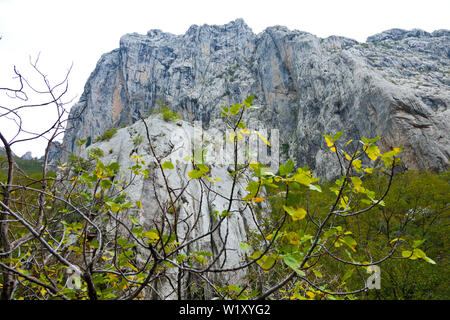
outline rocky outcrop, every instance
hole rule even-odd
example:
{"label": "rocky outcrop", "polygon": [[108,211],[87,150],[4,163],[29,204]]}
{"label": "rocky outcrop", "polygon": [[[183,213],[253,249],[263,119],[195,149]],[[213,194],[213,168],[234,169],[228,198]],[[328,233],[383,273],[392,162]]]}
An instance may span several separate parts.
{"label": "rocky outcrop", "polygon": [[[5,148],[0,146],[0,155],[1,157],[5,157],[7,156],[6,153]],[[12,151],[12,156],[14,157],[18,157],[13,153]]]}
{"label": "rocky outcrop", "polygon": [[[164,170],[166,178],[176,204],[178,236],[179,245],[183,247],[182,251],[186,256],[195,251],[205,251],[212,254],[211,260],[217,258],[213,268],[220,269],[235,268],[243,264],[245,252],[239,246],[248,240],[247,236],[249,231],[256,230],[255,222],[258,218],[241,199],[247,194],[246,187],[249,179],[240,175],[231,197],[233,179],[228,172],[228,162],[232,163],[232,153],[225,155],[222,163],[217,164],[217,147],[214,142],[219,133],[213,130],[207,132],[184,121],[180,121],[176,123],[163,121],[159,114],[145,119],[149,129],[149,135],[157,157],[173,163],[175,168]],[[127,187],[124,191],[130,202],[140,201],[143,208],[132,213],[138,220],[138,224],[146,230],[161,229],[163,219],[168,230],[166,219],[174,224],[174,216],[161,210],[170,200],[162,175],[148,143],[144,122],[140,121],[128,127],[119,129],[109,141],[98,142],[81,151],[81,155],[85,156],[93,148],[102,150],[102,162],[106,164],[117,161],[121,169],[120,173],[113,179],[117,181],[126,180]],[[194,168],[190,160],[184,160],[186,156],[192,155],[192,148],[202,142],[206,157],[205,162],[210,169],[211,180],[219,176],[221,179],[213,182],[192,180],[186,174]],[[208,278],[228,284],[239,284],[245,274],[244,269],[233,272],[207,274]],[[148,177],[138,175],[131,177],[129,168],[136,165],[136,160],[129,155],[140,156],[149,170]],[[158,289],[163,299],[174,299],[178,297],[168,283],[163,281]],[[230,197],[234,199],[230,211],[230,216],[217,228],[219,218],[211,213],[227,211]],[[138,246],[137,262],[145,263],[149,252]],[[186,277],[184,278],[183,299],[189,298],[190,294]],[[131,228],[133,226],[127,214],[122,214],[123,222]],[[106,232],[105,236],[114,236],[116,232]],[[151,297],[147,291],[145,298]],[[207,235],[196,241],[201,235]],[[112,230],[117,225],[112,223]],[[171,277],[169,268],[168,277]]]}
{"label": "rocky outcrop", "polygon": [[19,158],[21,159],[24,160],[33,160],[32,153],[29,151],[27,152],[23,155]]}
{"label": "rocky outcrop", "polygon": [[220,106],[239,102],[249,94],[254,94],[259,108],[249,115],[255,126],[280,129],[281,158],[293,157],[299,165],[307,164],[323,177],[332,177],[338,172],[329,166],[331,154],[326,153],[322,135],[344,130],[344,138],[382,137],[382,147],[387,149],[393,146],[404,145],[403,160],[406,167],[412,169],[442,170],[446,168],[450,154],[449,124],[450,84],[450,30],[440,30],[430,33],[420,30],[409,31],[394,29],[369,37],[366,43],[335,36],[322,39],[311,34],[278,26],[268,28],[256,36],[241,19],[222,26],[211,25],[193,26],[183,35],[175,35],[152,29],[146,35],[128,34],[121,38],[119,48],[103,55],[88,80],[80,100],[71,110],[71,120],[63,144],[66,151],[74,152],[77,138],[95,137],[103,133],[108,127],[127,125],[150,113],[157,104],[166,103],[181,114],[185,120],[201,120],[204,127],[220,127],[218,120]]}

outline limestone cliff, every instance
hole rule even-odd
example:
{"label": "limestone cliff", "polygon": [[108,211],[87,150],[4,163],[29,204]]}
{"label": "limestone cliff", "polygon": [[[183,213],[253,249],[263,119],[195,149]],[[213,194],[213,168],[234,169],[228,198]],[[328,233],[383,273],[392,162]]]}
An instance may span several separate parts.
{"label": "limestone cliff", "polygon": [[243,20],[239,19],[222,26],[213,25],[193,26],[183,35],[175,35],[152,29],[146,35],[128,34],[121,38],[119,48],[103,55],[88,80],[80,100],[71,110],[71,116],[77,119],[70,121],[63,145],[68,153],[76,149],[77,138],[96,137],[110,127],[128,125],[137,121],[140,116],[149,114],[159,101],[164,101],[181,114],[185,120],[202,120],[204,127],[221,126],[217,122],[220,106],[239,102],[249,94],[254,94],[260,108],[250,115],[260,127],[280,129],[281,158],[293,157],[299,165],[309,164],[320,176],[331,177],[337,172],[327,167],[331,155],[326,153],[322,135],[344,130],[346,138],[381,136],[384,149],[404,144],[403,160],[407,168],[441,170],[447,166],[450,150],[449,136],[450,116],[449,110],[450,100],[450,30],[440,30],[430,33],[420,30],[409,31],[394,29],[369,37],[365,43],[335,36],[322,39],[311,34],[278,26],[268,28],[259,34],[254,34]]}
{"label": "limestone cliff", "polygon": [[[133,210],[129,215],[121,214],[121,221],[131,229],[133,225],[129,216],[134,216],[137,220],[136,224],[148,231],[154,229],[161,230],[162,225],[172,232],[167,223],[177,226],[177,239],[182,252],[187,256],[196,251],[206,251],[212,255],[208,263],[215,259],[214,267],[222,269],[235,268],[244,264],[245,251],[239,246],[248,241],[248,231],[257,231],[256,222],[260,217],[241,200],[247,193],[245,189],[251,177],[241,173],[233,187],[233,177],[229,174],[227,162],[232,163],[232,153],[220,164],[212,160],[217,158],[214,152],[216,148],[214,136],[219,135],[215,130],[205,131],[184,121],[166,122],[158,114],[145,119],[149,130],[149,134],[156,157],[149,146],[146,129],[141,120],[126,128],[119,129],[109,141],[97,142],[82,150],[81,155],[85,157],[89,150],[96,149],[102,150],[101,161],[106,164],[117,162],[122,170],[115,176],[116,181],[127,180],[126,187],[123,191],[130,202],[141,201],[142,207]],[[192,145],[198,145],[202,141],[206,156],[205,162],[208,166],[211,181],[190,179],[187,172],[194,170],[192,163],[183,159],[192,154]],[[208,278],[231,284],[239,284],[246,273],[246,269],[234,271],[208,274]],[[132,175],[129,169],[136,164],[135,159],[129,155],[139,156],[150,170],[147,178],[142,175]],[[164,299],[178,299],[177,293],[173,291],[167,281],[160,281],[158,290]],[[146,264],[150,252],[137,245],[137,263]],[[182,299],[190,298],[190,281],[186,276],[183,280]],[[165,179],[157,163],[157,159],[173,162],[174,168],[164,169]],[[233,199],[230,209],[230,215],[223,222],[219,222],[220,218],[212,213],[229,210],[229,199]],[[162,209],[167,207],[168,201],[174,199],[177,219],[173,214],[168,214]],[[176,282],[176,272],[169,268],[166,275]],[[113,220],[110,226],[106,226],[106,230],[115,230],[116,224]],[[115,232],[104,232],[106,238],[115,236]],[[149,290],[144,292],[145,299],[152,297]],[[164,179],[172,193],[170,198]],[[266,207],[260,204],[261,210]]]}

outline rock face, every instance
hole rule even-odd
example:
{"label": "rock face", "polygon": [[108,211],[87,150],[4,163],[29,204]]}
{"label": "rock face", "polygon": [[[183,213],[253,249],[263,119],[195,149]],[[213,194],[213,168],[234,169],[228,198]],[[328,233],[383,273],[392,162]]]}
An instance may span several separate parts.
{"label": "rock face", "polygon": [[251,120],[261,127],[279,129],[282,161],[292,156],[298,165],[308,165],[321,176],[331,178],[337,173],[329,165],[332,155],[326,152],[322,135],[344,130],[344,139],[381,136],[382,148],[404,145],[403,160],[406,167],[412,169],[442,170],[446,168],[450,154],[449,131],[450,113],[450,30],[440,30],[430,33],[420,30],[409,31],[394,29],[369,37],[365,43],[335,36],[322,39],[308,33],[276,26],[255,35],[243,20],[239,19],[223,26],[209,25],[193,26],[183,35],[175,35],[156,30],[149,31],[146,35],[128,34],[121,38],[119,48],[103,55],[88,80],[80,100],[71,110],[71,116],[76,118],[69,125],[63,145],[67,152],[75,151],[77,138],[96,137],[112,126],[128,125],[137,121],[140,116],[149,114],[154,106],[164,102],[180,113],[185,120],[200,120],[205,128],[221,126],[217,122],[220,106],[238,103],[249,94],[254,94],[260,108],[251,115]]}
{"label": "rock face", "polygon": [[[217,228],[219,219],[212,214],[214,211],[221,212],[228,209],[233,181],[227,170],[232,157],[231,152],[220,165],[212,159],[217,158],[217,147],[214,142],[219,133],[215,130],[205,131],[184,121],[166,122],[158,114],[145,119],[149,129],[149,135],[157,157],[173,163],[175,169],[164,169],[166,178],[176,204],[178,221],[178,240],[184,254],[188,255],[195,251],[206,251],[214,256],[210,259],[218,258],[214,268],[234,268],[243,264],[244,252],[239,245],[248,240],[247,236],[249,231],[256,230],[255,222],[258,218],[241,200],[247,193],[245,189],[249,180],[243,175],[238,179],[233,194],[233,201],[230,211],[231,215]],[[163,219],[163,207],[169,203],[169,197],[162,175],[148,143],[145,127],[142,120],[126,128],[119,129],[109,141],[97,142],[82,151],[80,155],[85,156],[93,147],[103,150],[102,163],[117,162],[123,171],[114,178],[118,181],[125,179],[129,184],[125,191],[130,202],[140,201],[143,208],[132,213],[138,220],[140,225],[146,230],[161,229],[162,220],[167,219],[173,224],[173,214],[166,214]],[[211,179],[219,176],[221,180],[213,183],[206,181],[190,180],[187,173],[193,169],[191,162],[182,159],[192,154],[192,146],[198,145],[202,142],[206,154],[205,163],[210,169]],[[212,279],[231,284],[239,284],[246,272],[241,270],[218,275],[213,273],[206,275]],[[130,179],[130,167],[136,165],[136,160],[129,155],[139,155],[149,169],[149,176],[137,175]],[[158,289],[160,294],[158,298],[169,299],[176,299],[177,295],[167,282],[160,282]],[[189,298],[189,287],[185,276],[183,283],[185,287],[182,291],[183,299]],[[140,250],[137,258],[138,262],[145,262],[149,252]],[[131,227],[131,221],[126,214],[122,214],[124,223]],[[143,298],[152,298],[148,291]],[[199,240],[192,241],[203,235],[207,235]],[[176,281],[176,275],[172,280]]]}
{"label": "rock face", "polygon": [[24,160],[33,160],[32,153],[29,151],[27,152],[23,155],[22,155],[21,159]]}

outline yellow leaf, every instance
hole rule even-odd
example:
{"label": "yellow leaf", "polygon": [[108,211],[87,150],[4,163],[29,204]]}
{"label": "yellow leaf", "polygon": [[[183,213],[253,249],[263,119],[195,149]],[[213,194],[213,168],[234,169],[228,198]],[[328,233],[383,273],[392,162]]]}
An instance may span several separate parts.
{"label": "yellow leaf", "polygon": [[373,172],[373,168],[365,168],[364,171],[370,174],[374,173]]}
{"label": "yellow leaf", "polygon": [[254,131],[255,134],[259,137],[260,137],[261,140],[269,146],[271,146],[268,140],[257,131]]}
{"label": "yellow leaf", "polygon": [[257,202],[261,202],[265,200],[265,198],[257,197],[253,197],[252,200],[252,202],[257,203]]}
{"label": "yellow leaf", "polygon": [[111,280],[113,280],[117,278],[117,275],[113,274],[110,274],[108,275]]}
{"label": "yellow leaf", "polygon": [[133,271],[138,272],[139,271],[135,266],[130,263],[128,263],[125,265],[133,270]]}
{"label": "yellow leaf", "polygon": [[413,250],[414,255],[418,257],[419,258],[425,258],[426,256],[426,255],[422,250],[418,248],[414,248],[414,252]]}
{"label": "yellow leaf", "polygon": [[302,208],[298,208],[288,207],[283,205],[284,210],[291,216],[294,221],[303,219],[306,215],[307,214],[306,210]]}
{"label": "yellow leaf", "polygon": [[357,171],[360,172],[361,168],[361,163],[362,163],[360,159],[357,159],[353,161],[352,164]]}
{"label": "yellow leaf", "polygon": [[324,137],[328,147],[330,147],[334,145],[334,143],[326,136]]}
{"label": "yellow leaf", "polygon": [[391,244],[398,241],[403,240],[405,239],[402,238],[396,238],[392,240],[391,239],[390,244]]}
{"label": "yellow leaf", "polygon": [[367,155],[371,160],[375,161],[380,155],[380,151],[378,147],[379,146],[374,145],[370,145],[365,151]]}
{"label": "yellow leaf", "polygon": [[306,294],[310,299],[314,299],[315,295],[313,292],[309,291],[307,291]]}
{"label": "yellow leaf", "polygon": [[362,180],[358,177],[351,177],[351,180],[357,192],[363,191],[364,188],[362,188]]}
{"label": "yellow leaf", "polygon": [[152,231],[147,231],[149,232],[145,232],[143,235],[148,238],[153,241],[155,240],[159,240],[160,237],[159,236],[156,232]]}
{"label": "yellow leaf", "polygon": [[314,274],[319,278],[322,278],[324,276],[317,270],[313,270]]}

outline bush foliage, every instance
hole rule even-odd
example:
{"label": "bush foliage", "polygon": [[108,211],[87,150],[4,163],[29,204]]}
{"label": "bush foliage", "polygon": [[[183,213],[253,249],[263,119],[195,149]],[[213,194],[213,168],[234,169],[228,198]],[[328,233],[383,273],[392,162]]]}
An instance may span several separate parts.
{"label": "bush foliage", "polygon": [[[14,241],[2,238],[4,254],[0,257],[0,288],[4,297],[19,299],[141,299],[145,297],[164,298],[158,288],[162,281],[168,281],[173,289],[166,297],[239,299],[448,299],[448,234],[449,175],[409,171],[399,173],[401,146],[382,152],[377,144],[379,137],[342,141],[342,131],[324,136],[323,143],[341,167],[341,174],[333,181],[321,181],[309,167],[296,167],[292,159],[281,165],[278,172],[272,172],[263,164],[252,160],[243,164],[237,163],[238,141],[255,133],[264,144],[271,145],[260,133],[247,129],[242,120],[247,109],[252,108],[253,95],[240,103],[222,107],[221,114],[231,133],[228,140],[232,144],[235,161],[228,169],[229,177],[213,177],[210,168],[193,151],[191,171],[186,172],[186,182],[199,184],[206,192],[212,192],[211,185],[219,179],[231,179],[230,194],[219,194],[228,202],[228,210],[210,212],[211,230],[194,238],[184,235],[198,227],[198,218],[186,229],[180,209],[184,189],[171,186],[166,174],[176,166],[164,157],[157,156],[145,121],[147,150],[152,154],[155,165],[150,166],[140,154],[130,154],[135,164],[128,168],[121,168],[117,162],[103,162],[104,151],[98,148],[91,149],[86,158],[71,155],[66,164],[61,164],[57,175],[43,174],[40,181],[18,171],[12,184],[6,185],[2,174],[2,228]],[[244,259],[231,270],[216,262],[226,258],[226,237],[221,228],[228,228],[230,218],[239,213],[232,209],[233,202],[239,202],[250,210],[257,227],[240,246],[245,255]],[[143,208],[142,200],[132,201],[126,195],[127,187],[140,175],[156,188],[155,173],[163,180],[162,190],[167,193],[167,201],[155,200],[161,222],[155,219],[144,224],[139,218]],[[223,247],[201,251],[188,250],[191,245],[195,247],[200,239],[211,236],[217,229]],[[381,269],[381,288],[373,289],[367,280],[376,267]],[[163,105],[160,110],[165,121],[178,120],[178,115]],[[248,274],[242,283],[234,283],[230,273],[241,270]],[[108,129],[97,141],[109,140],[116,133],[116,129]],[[247,194],[237,196],[236,184],[244,184]],[[144,143],[144,138],[133,141],[134,145]],[[9,168],[2,159],[2,168]]]}

